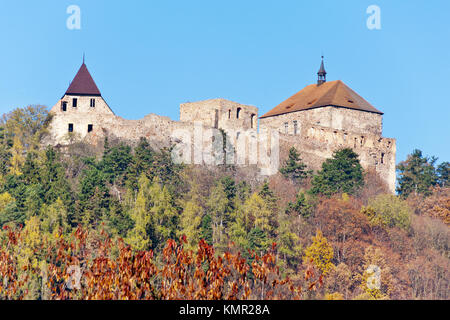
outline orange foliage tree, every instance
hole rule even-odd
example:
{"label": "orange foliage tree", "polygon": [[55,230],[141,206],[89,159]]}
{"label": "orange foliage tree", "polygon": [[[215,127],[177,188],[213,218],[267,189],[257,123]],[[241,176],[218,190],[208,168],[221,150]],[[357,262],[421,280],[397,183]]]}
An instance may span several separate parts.
{"label": "orange foliage tree", "polygon": [[[20,249],[24,244],[23,230],[6,228],[6,236],[1,240],[0,261],[0,299],[26,299],[30,285],[26,285],[31,276],[39,279],[37,289],[39,299],[64,300],[71,299],[106,300],[169,299],[173,300],[188,299],[200,300],[229,299],[300,299],[302,295],[302,286],[288,278],[281,279],[276,260],[276,243],[264,256],[259,256],[252,252],[250,262],[243,258],[240,252],[235,252],[231,245],[223,255],[216,255],[214,248],[203,240],[199,242],[197,251],[185,250],[186,237],[182,236],[179,241],[169,240],[160,256],[155,256],[153,251],[134,251],[120,239],[114,241],[103,231],[92,234],[79,227],[69,238],[65,238],[58,234],[52,235],[52,239],[43,239],[41,246],[32,253],[42,258],[38,265],[19,268]],[[307,291],[321,285],[314,277],[313,271],[309,270],[303,279],[307,284]]]}

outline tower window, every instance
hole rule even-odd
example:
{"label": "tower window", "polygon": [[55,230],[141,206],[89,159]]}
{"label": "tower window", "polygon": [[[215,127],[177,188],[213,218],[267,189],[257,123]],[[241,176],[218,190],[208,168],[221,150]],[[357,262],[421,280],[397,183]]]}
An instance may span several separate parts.
{"label": "tower window", "polygon": [[253,129],[254,128],[255,114],[252,114],[251,117],[251,129]]}
{"label": "tower window", "polygon": [[95,106],[95,99],[90,99],[90,107],[94,108]]}
{"label": "tower window", "polygon": [[242,109],[241,108],[237,108],[236,118],[239,119],[240,115]]}
{"label": "tower window", "polygon": [[298,128],[298,124],[297,121],[293,121],[294,129],[294,135],[297,135]]}
{"label": "tower window", "polygon": [[381,164],[384,164],[384,160],[385,154],[383,153],[381,153]]}
{"label": "tower window", "polygon": [[68,132],[71,133],[73,132],[73,125],[74,124],[70,123],[68,125]]}
{"label": "tower window", "polygon": [[92,132],[93,130],[93,125],[92,124],[88,124],[88,133]]}
{"label": "tower window", "polygon": [[231,110],[229,110],[228,113],[228,118],[231,119]]}
{"label": "tower window", "polygon": [[77,98],[73,98],[73,103],[72,105],[75,109],[77,106]]}
{"label": "tower window", "polygon": [[61,110],[64,112],[68,111],[67,110],[67,102],[63,101],[61,104]]}
{"label": "tower window", "polygon": [[219,116],[219,110],[216,109],[215,112],[214,128],[218,129],[216,128],[218,128]]}

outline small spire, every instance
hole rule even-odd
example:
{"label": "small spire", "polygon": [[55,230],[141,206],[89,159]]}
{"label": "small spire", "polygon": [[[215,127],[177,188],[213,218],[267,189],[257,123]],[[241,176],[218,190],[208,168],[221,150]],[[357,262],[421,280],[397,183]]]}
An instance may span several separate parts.
{"label": "small spire", "polygon": [[322,59],[320,68],[318,72],[318,85],[320,85],[326,82],[326,74],[327,74],[325,70],[324,63],[324,57],[322,54]]}
{"label": "small spire", "polygon": [[85,53],[83,51],[83,64],[85,64]]}

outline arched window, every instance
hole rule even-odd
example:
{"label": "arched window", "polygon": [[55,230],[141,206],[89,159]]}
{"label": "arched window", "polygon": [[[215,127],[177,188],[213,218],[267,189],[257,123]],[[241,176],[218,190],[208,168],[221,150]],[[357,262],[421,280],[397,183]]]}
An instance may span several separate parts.
{"label": "arched window", "polygon": [[231,110],[228,110],[228,118],[231,119]]}
{"label": "arched window", "polygon": [[255,116],[257,115],[253,114],[251,116],[251,129],[255,128],[254,127],[255,119]]}
{"label": "arched window", "polygon": [[236,118],[239,119],[241,110],[243,110],[241,108],[237,108]]}

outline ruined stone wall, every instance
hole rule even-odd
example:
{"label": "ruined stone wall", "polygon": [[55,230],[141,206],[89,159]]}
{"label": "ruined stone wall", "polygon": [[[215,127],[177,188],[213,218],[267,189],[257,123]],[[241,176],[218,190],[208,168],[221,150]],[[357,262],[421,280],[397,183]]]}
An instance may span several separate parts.
{"label": "ruined stone wall", "polygon": [[309,168],[316,171],[321,169],[321,165],[327,158],[331,158],[334,151],[343,148],[352,148],[359,156],[360,163],[364,169],[375,169],[376,171],[385,182],[391,192],[395,192],[396,146],[396,140],[371,134],[352,133],[346,131],[317,126],[303,127],[299,135],[280,134],[280,159],[286,159],[289,150],[293,145],[299,151],[303,160]]}
{"label": "ruined stone wall", "polygon": [[200,121],[206,126],[215,128],[247,130],[257,128],[258,112],[258,108],[253,106],[244,105],[224,99],[213,99],[197,102],[180,104],[180,121],[185,122],[191,122]]}
{"label": "ruined stone wall", "polygon": [[[260,119],[260,127],[265,127],[278,130],[282,133],[294,134],[294,121],[297,121],[297,133],[301,131],[301,127],[313,125],[319,125],[324,127],[352,132],[370,133],[376,135],[382,135],[382,115],[374,113],[355,110],[331,106],[324,107],[296,112],[288,113],[276,116]],[[287,132],[286,129],[286,122],[287,124]]]}
{"label": "ruined stone wall", "polygon": [[[180,121],[174,121],[167,117],[151,114],[139,120],[127,120],[115,115],[101,97],[95,97],[96,103],[95,108],[90,107],[90,97],[76,97],[78,101],[77,109],[72,107],[72,96],[64,96],[51,110],[54,117],[49,129],[50,133],[45,144],[55,145],[68,143],[68,124],[72,123],[75,137],[94,145],[103,141],[105,137],[113,137],[133,143],[138,142],[141,137],[146,137],[151,146],[158,149],[175,145],[179,151],[179,156],[189,163],[205,165],[215,165],[210,153],[213,148],[223,149],[221,132],[213,128],[223,128],[227,134],[226,157],[233,155],[233,159],[227,158],[222,161],[241,166],[256,166],[261,170],[261,174],[273,174],[278,171],[273,169],[273,164],[281,163],[286,157],[292,145],[298,149],[304,161],[310,169],[319,170],[323,161],[328,158],[339,148],[350,147],[359,155],[362,166],[366,169],[374,168],[394,193],[395,187],[395,163],[396,143],[394,139],[382,138],[381,133],[381,115],[342,108],[329,107],[292,113],[269,118],[260,119],[260,129],[258,134],[256,123],[258,111],[256,107],[243,105],[222,99],[207,100],[195,103],[185,103],[180,106]],[[279,133],[279,145],[273,143],[276,138],[270,134],[270,128]],[[67,111],[61,111],[62,101],[67,101]],[[284,133],[284,122],[288,122],[288,134]],[[93,132],[87,132],[88,123],[93,125]],[[297,133],[294,134],[293,121],[297,121]],[[238,119],[236,115],[239,107],[241,111]],[[266,133],[265,140],[257,140]]]}

